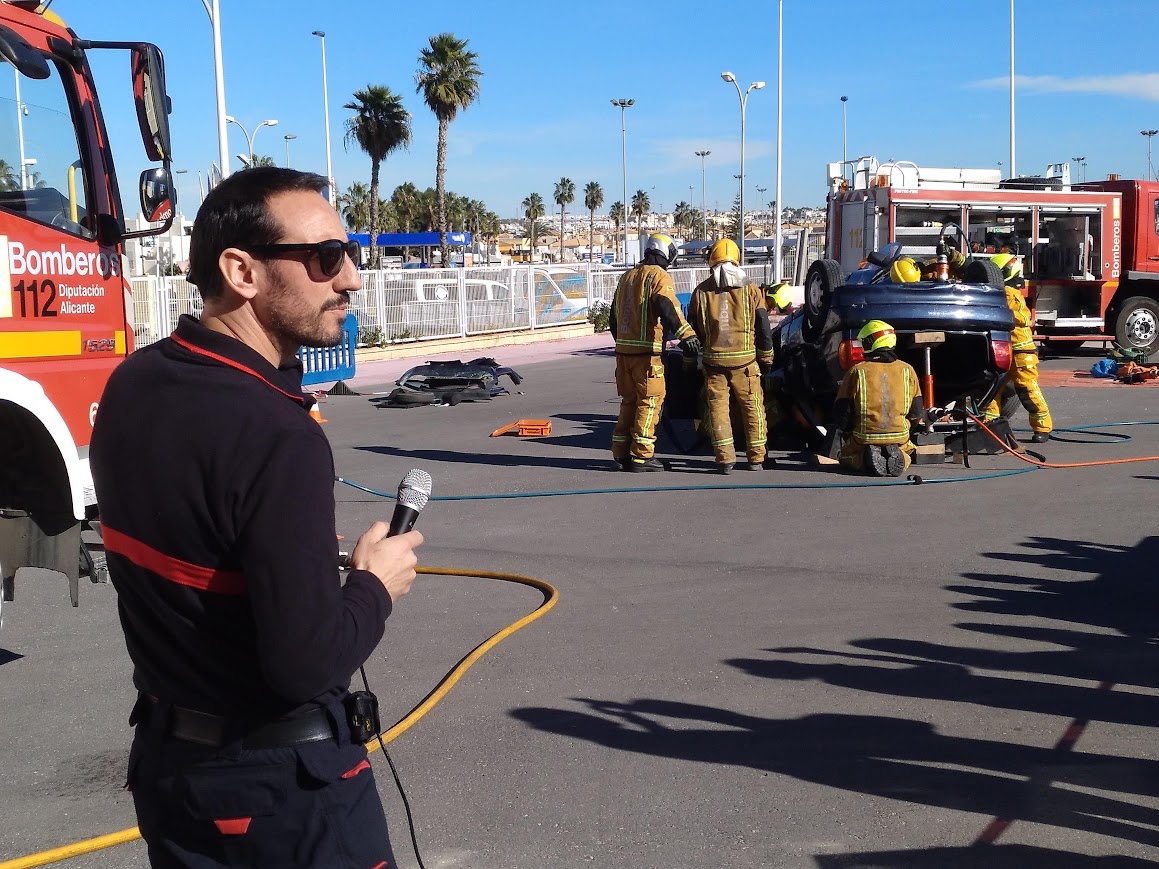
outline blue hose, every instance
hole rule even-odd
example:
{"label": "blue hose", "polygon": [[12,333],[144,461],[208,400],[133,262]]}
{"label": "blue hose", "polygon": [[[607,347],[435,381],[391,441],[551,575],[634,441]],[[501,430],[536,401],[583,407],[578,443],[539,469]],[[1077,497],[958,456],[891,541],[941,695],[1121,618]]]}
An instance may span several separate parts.
{"label": "blue hose", "polygon": [[[607,488],[554,490],[515,493],[503,493],[433,496],[430,501],[470,501],[632,493],[673,492],[704,490],[794,490],[847,489],[958,483],[1001,478],[1028,473],[1038,468],[1030,467],[985,473],[968,476],[928,479],[912,474],[906,479],[867,480],[820,483],[797,483],[713,484],[670,486],[614,487]],[[1092,424],[1056,429],[1051,433],[1082,432],[1105,428],[1150,425],[1159,425],[1159,421],[1127,421]],[[336,476],[335,481],[375,496],[395,500],[395,494],[378,491]],[[1132,436],[1109,432],[1102,435],[1126,441]],[[1060,442],[1097,443],[1093,441],[1072,441],[1060,438]]]}

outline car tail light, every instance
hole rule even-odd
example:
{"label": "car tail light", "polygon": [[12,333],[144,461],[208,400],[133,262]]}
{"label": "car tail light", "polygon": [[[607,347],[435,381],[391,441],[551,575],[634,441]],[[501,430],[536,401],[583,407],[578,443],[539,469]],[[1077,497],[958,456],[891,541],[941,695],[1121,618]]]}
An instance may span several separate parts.
{"label": "car tail light", "polygon": [[852,339],[846,339],[841,342],[839,349],[839,362],[843,370],[847,370],[857,363],[863,361],[864,357],[864,353],[859,341]]}
{"label": "car tail light", "polygon": [[992,351],[996,366],[1003,371],[1009,370],[1012,359],[1011,345],[1009,341],[991,340]]}

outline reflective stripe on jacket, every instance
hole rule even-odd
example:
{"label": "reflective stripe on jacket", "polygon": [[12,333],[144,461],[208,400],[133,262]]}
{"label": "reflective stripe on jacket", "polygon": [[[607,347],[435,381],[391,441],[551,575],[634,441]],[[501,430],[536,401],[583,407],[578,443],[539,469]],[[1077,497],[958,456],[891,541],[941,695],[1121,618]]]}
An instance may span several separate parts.
{"label": "reflective stripe on jacket", "polygon": [[914,368],[900,359],[892,362],[863,361],[854,365],[845,375],[838,392],[837,403],[845,399],[852,402],[851,434],[856,439],[872,444],[907,443],[910,438],[910,419],[920,416],[920,406],[915,409],[915,399],[920,397],[919,382]]}

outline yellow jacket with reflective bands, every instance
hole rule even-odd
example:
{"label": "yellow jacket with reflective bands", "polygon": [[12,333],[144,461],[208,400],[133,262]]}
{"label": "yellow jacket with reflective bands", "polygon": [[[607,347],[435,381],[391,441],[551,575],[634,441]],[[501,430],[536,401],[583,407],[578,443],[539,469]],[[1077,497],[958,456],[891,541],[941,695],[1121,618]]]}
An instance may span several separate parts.
{"label": "yellow jacket with reflective bands", "polygon": [[753,283],[737,288],[718,289],[715,280],[711,276],[696,287],[692,294],[689,306],[689,320],[703,344],[704,364],[727,368],[741,367],[756,360],[764,364],[771,364],[773,355],[771,333],[763,292]]}
{"label": "yellow jacket with reflective bands", "polygon": [[852,416],[850,432],[854,438],[868,444],[904,444],[910,440],[910,420],[920,417],[920,402],[915,405],[915,398],[921,395],[916,371],[906,362],[897,360],[890,362],[864,361],[857,363],[846,372],[837,395],[837,403],[846,398],[852,402]]}
{"label": "yellow jacket with reflective bands", "polygon": [[615,338],[615,349],[617,354],[658,354],[662,352],[665,327],[677,340],[693,335],[693,330],[682,315],[676,298],[672,279],[663,267],[647,264],[639,264],[622,275],[614,294],[609,317],[610,330]]}

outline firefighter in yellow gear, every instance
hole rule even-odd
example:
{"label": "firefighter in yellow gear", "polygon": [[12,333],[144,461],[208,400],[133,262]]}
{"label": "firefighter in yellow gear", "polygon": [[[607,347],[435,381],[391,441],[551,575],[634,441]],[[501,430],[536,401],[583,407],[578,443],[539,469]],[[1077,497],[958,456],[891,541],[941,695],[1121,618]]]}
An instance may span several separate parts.
{"label": "firefighter in yellow gear", "polygon": [[909,466],[914,447],[910,439],[911,425],[924,424],[924,412],[917,374],[912,366],[897,357],[896,350],[897,337],[892,326],[882,320],[871,320],[864,325],[857,335],[865,357],[847,371],[839,388],[833,411],[834,426],[845,436],[838,458],[840,463],[853,470],[877,476],[900,476]]}
{"label": "firefighter in yellow gear", "polygon": [[765,301],[770,325],[775,326],[791,313],[793,308],[792,292],[790,286],[782,281],[765,287]]}
{"label": "firefighter in yellow gear", "polygon": [[[937,253],[946,257],[946,265],[950,280],[959,281],[963,280],[968,260],[965,254],[949,239],[944,239],[938,243]],[[923,262],[920,267],[922,279],[927,280],[937,280],[940,266],[938,256]]]}
{"label": "firefighter in yellow gear", "polygon": [[669,236],[654,233],[647,239],[642,262],[625,272],[618,282],[610,308],[609,327],[615,342],[617,392],[621,400],[618,420],[613,431],[611,446],[613,458],[622,470],[637,472],[661,471],[666,468],[654,456],[656,426],[659,421],[665,396],[665,381],[662,355],[665,331],[678,340],[685,356],[695,357],[701,348],[692,328],[682,316],[668,269],[677,256],[677,247]]}
{"label": "firefighter in yellow gear", "polygon": [[714,242],[709,255],[710,276],[693,290],[688,310],[689,320],[703,346],[703,370],[708,406],[711,440],[718,469],[727,475],[734,468],[736,460],[729,397],[736,399],[744,426],[748,470],[762,470],[766,454],[767,430],[761,377],[772,363],[772,339],[764,291],[750,281],[739,263],[739,247],[730,238]]}
{"label": "firefighter in yellow gear", "polygon": [[1008,386],[1012,387],[1029,415],[1032,432],[1031,442],[1044,443],[1049,439],[1053,424],[1049,409],[1038,383],[1038,356],[1032,333],[1032,317],[1022,295],[1023,275],[1018,257],[1008,252],[991,257],[991,261],[1002,271],[1007,303],[1014,316],[1014,328],[1011,334],[1013,358],[1012,365],[995,397],[983,410],[982,418],[984,422],[999,419],[1001,398]]}

